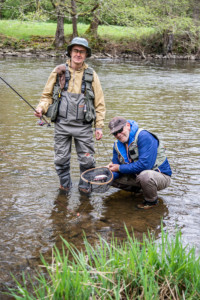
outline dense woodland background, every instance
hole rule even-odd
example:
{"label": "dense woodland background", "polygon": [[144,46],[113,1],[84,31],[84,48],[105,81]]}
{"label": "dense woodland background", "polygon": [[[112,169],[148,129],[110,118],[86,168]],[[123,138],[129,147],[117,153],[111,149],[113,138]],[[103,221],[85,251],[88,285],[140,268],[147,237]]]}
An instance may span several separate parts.
{"label": "dense woodland background", "polygon": [[[98,28],[103,25],[109,26],[119,26],[122,28],[134,28],[146,32],[144,29],[151,29],[151,34],[142,34],[139,38],[130,35],[128,39],[131,44],[131,50],[139,53],[143,55],[146,53],[160,53],[164,55],[174,52],[179,54],[184,53],[199,55],[200,51],[200,0],[104,0],[11,0],[0,0],[0,20],[11,19],[17,19],[22,21],[55,22],[57,26],[54,38],[52,42],[55,48],[61,48],[73,37],[80,35],[78,28],[79,22],[88,25],[85,31],[81,36],[85,36],[92,44],[93,49],[100,50],[98,49],[105,41],[98,35]],[[72,34],[69,38],[63,29],[65,24],[71,24],[72,28]],[[124,41],[122,37],[118,42],[123,44]],[[130,49],[130,43],[127,47],[127,51]]]}

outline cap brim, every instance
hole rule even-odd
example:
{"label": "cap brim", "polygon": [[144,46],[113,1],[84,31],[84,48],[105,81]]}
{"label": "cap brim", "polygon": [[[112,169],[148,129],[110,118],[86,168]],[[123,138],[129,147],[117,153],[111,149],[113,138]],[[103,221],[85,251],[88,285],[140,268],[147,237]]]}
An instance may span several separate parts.
{"label": "cap brim", "polygon": [[121,124],[116,127],[114,128],[116,129],[111,130],[109,134],[109,135],[113,134],[122,128],[126,125],[126,121],[123,125]]}

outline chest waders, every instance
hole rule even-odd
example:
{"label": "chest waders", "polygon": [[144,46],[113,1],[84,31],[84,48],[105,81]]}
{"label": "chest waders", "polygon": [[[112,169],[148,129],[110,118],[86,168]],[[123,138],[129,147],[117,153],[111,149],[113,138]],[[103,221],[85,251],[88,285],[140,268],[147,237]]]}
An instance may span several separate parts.
{"label": "chest waders", "polygon": [[[95,111],[93,102],[94,96],[92,88],[93,72],[92,70],[92,76],[86,76],[87,71],[83,76],[81,90],[80,94],[71,93],[67,91],[70,78],[70,74],[67,66],[66,71],[66,83],[61,95],[61,99],[55,124],[54,144],[55,156],[54,161],[56,170],[59,177],[61,186],[65,188],[70,188],[72,184],[70,174],[70,164],[72,141],[74,137],[74,141],[79,163],[81,173],[88,169],[95,167],[94,150],[94,145],[92,125],[95,115],[91,113],[92,109]],[[88,184],[80,179],[79,188],[88,190]],[[90,97],[86,98],[86,94],[90,93]],[[92,69],[89,69],[90,74]]]}

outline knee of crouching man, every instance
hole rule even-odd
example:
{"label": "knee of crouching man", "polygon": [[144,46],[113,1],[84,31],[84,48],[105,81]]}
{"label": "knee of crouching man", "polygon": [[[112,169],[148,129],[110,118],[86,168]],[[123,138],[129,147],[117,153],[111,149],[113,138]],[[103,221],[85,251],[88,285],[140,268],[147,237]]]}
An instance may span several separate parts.
{"label": "knee of crouching man", "polygon": [[148,184],[152,179],[151,172],[152,174],[151,170],[144,170],[146,171],[142,171],[137,177],[137,181],[141,182],[139,183],[142,184]]}

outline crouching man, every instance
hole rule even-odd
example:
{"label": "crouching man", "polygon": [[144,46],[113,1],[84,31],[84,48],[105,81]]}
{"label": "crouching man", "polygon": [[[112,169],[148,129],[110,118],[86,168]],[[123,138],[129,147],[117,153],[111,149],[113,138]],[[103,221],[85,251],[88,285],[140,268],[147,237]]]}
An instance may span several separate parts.
{"label": "crouching man", "polygon": [[110,134],[113,134],[117,140],[114,144],[113,151],[113,156],[112,163],[108,164],[109,169],[113,172],[114,178],[113,186],[127,190],[133,191],[142,190],[144,198],[143,203],[138,205],[138,208],[145,209],[151,208],[158,204],[158,197],[157,192],[168,187],[170,185],[172,172],[169,163],[165,154],[165,150],[161,142],[156,135],[148,131],[138,127],[138,124],[132,120],[127,120],[121,117],[114,117],[109,123]]}

